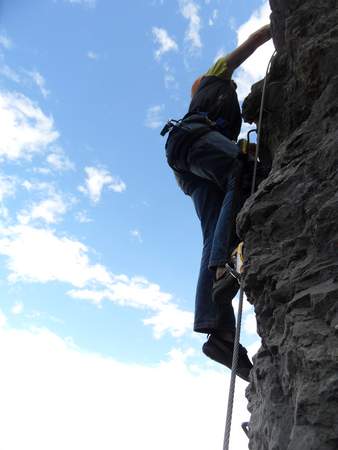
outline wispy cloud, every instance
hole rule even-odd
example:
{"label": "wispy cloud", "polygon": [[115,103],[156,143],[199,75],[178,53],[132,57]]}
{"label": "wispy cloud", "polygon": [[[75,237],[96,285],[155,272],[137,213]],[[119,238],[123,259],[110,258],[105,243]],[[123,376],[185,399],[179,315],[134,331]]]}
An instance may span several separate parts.
{"label": "wispy cloud", "polygon": [[0,47],[2,47],[7,50],[13,47],[11,46],[13,45],[11,39],[7,36],[3,34],[0,34]]}
{"label": "wispy cloud", "polygon": [[155,43],[159,45],[158,49],[155,52],[155,57],[158,61],[160,59],[162,55],[168,52],[172,51],[176,51],[178,50],[178,46],[174,39],[170,37],[168,33],[164,28],[154,27],[153,26],[152,31]]}
{"label": "wispy cloud", "polygon": [[209,19],[208,23],[210,27],[214,26],[215,23],[219,16],[219,11],[218,9],[214,9],[212,12],[211,17]]}
{"label": "wispy cloud", "polygon": [[56,149],[51,153],[47,156],[46,161],[51,168],[58,171],[63,171],[74,170],[75,166],[65,154],[62,149],[58,148],[59,149]]}
{"label": "wispy cloud", "polygon": [[179,87],[179,83],[177,81],[175,77],[175,74],[173,68],[166,63],[163,65],[164,73],[164,82],[166,89],[176,89]]}
{"label": "wispy cloud", "polygon": [[46,87],[46,82],[44,78],[37,70],[32,70],[34,71],[27,71],[28,76],[31,78],[39,89],[44,98],[46,98],[49,96],[50,92]]}
{"label": "wispy cloud", "polygon": [[5,223],[10,220],[10,212],[5,203],[5,199],[9,197],[15,197],[18,181],[16,177],[7,175],[0,173],[0,222],[1,226],[5,226]]}
{"label": "wispy cloud", "polygon": [[99,54],[93,51],[88,51],[87,53],[87,57],[92,60],[98,60],[99,58]]}
{"label": "wispy cloud", "polygon": [[16,83],[20,83],[21,81],[21,76],[15,70],[10,67],[5,63],[1,54],[0,55],[0,75],[1,75],[12,81]]}
{"label": "wispy cloud", "polygon": [[32,180],[28,180],[28,179],[21,182],[21,186],[25,189],[30,192],[39,191],[43,191],[46,193],[53,193],[55,190],[54,185],[51,183],[42,181]]}
{"label": "wispy cloud", "polygon": [[138,229],[134,229],[130,231],[130,235],[136,240],[140,243],[143,243],[143,241],[141,233]]}
{"label": "wispy cloud", "polygon": [[4,198],[7,197],[13,196],[15,193],[16,186],[17,184],[17,180],[14,176],[10,176],[3,174],[0,173],[0,202],[3,202]]}
{"label": "wispy cloud", "polygon": [[192,0],[179,0],[179,5],[180,11],[183,17],[188,20],[188,27],[185,34],[185,39],[189,46],[189,50],[192,51],[202,48],[202,43],[200,35],[201,25],[201,19],[199,15],[199,7],[197,3]]}
{"label": "wispy cloud", "polygon": [[80,223],[89,223],[93,221],[93,220],[88,217],[88,215],[87,211],[78,211],[75,215],[75,219]]}
{"label": "wispy cloud", "polygon": [[163,118],[164,105],[156,105],[149,107],[146,114],[145,125],[145,126],[149,128],[154,129],[161,127],[163,124],[164,119]]}
{"label": "wispy cloud", "polygon": [[45,115],[40,108],[27,97],[19,93],[0,91],[0,121],[2,125],[2,131],[0,135],[0,157],[15,160],[21,158],[29,158],[35,153],[43,151],[52,143],[57,140],[59,134],[54,128],[54,123],[52,118]]}
{"label": "wispy cloud", "polygon": [[67,3],[73,4],[77,4],[85,6],[90,8],[94,8],[96,5],[96,0],[63,0]]}
{"label": "wispy cloud", "polygon": [[4,34],[0,34],[0,75],[5,77],[10,80],[16,83],[20,83],[21,81],[21,77],[16,70],[12,69],[11,67],[6,64],[5,59],[4,51],[2,50],[8,50],[12,48],[13,46],[11,39],[6,35]]}
{"label": "wispy cloud", "polygon": [[122,180],[117,177],[110,174],[109,171],[103,168],[93,167],[86,167],[85,170],[86,174],[85,185],[83,186],[79,186],[79,191],[90,197],[91,201],[95,203],[99,202],[104,187],[106,187],[110,190],[119,193],[123,192],[126,188],[126,184]]}

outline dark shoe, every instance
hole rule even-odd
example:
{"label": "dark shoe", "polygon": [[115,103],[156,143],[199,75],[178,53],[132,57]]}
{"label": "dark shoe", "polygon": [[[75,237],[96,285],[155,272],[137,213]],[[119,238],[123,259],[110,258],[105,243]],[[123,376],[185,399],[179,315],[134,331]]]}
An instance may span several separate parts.
{"label": "dark shoe", "polygon": [[231,274],[229,270],[224,273],[224,275],[213,283],[212,292],[212,299],[214,303],[219,304],[230,302],[236,295],[239,289],[239,283],[237,279]]}
{"label": "dark shoe", "polygon": [[[202,350],[205,355],[217,362],[224,365],[230,369],[232,368],[233,347],[233,343],[224,340],[213,334],[211,334],[208,339],[203,345]],[[239,348],[238,361],[236,373],[239,377],[248,382],[249,382],[249,373],[253,366],[249,359],[247,355],[247,351],[240,343]]]}

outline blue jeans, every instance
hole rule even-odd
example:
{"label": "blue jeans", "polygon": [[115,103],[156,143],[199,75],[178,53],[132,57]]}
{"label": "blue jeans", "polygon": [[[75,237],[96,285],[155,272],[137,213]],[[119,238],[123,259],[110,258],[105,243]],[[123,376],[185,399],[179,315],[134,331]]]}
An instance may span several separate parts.
{"label": "blue jeans", "polygon": [[167,155],[169,164],[174,168],[175,175],[179,185],[186,194],[191,196],[198,216],[200,220],[203,237],[203,249],[196,293],[194,330],[198,332],[209,333],[219,330],[227,330],[231,332],[235,331],[235,318],[232,303],[217,305],[212,301],[212,288],[214,277],[214,272],[217,266],[224,265],[229,259],[231,252],[239,242],[235,229],[236,216],[243,203],[239,184],[243,164],[239,157],[239,149],[237,145],[218,132],[212,131],[195,141],[192,146],[175,151],[175,160],[171,160],[171,148],[174,148],[174,141],[167,146]]}

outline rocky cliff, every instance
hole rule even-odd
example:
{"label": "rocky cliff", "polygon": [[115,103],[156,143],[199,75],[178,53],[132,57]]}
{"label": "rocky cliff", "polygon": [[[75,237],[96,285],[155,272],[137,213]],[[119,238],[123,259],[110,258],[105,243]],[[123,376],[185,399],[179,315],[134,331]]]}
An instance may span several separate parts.
{"label": "rocky cliff", "polygon": [[[256,311],[258,331],[263,343],[254,360],[254,367],[247,393],[251,415],[250,432],[250,450],[338,450],[338,177],[338,0],[271,0],[273,39],[278,53],[271,66],[262,131],[262,161],[272,168],[267,179],[261,183],[255,195],[247,201],[238,219],[238,230],[245,243],[245,290]],[[260,82],[244,104],[244,116],[248,122],[257,121]]]}

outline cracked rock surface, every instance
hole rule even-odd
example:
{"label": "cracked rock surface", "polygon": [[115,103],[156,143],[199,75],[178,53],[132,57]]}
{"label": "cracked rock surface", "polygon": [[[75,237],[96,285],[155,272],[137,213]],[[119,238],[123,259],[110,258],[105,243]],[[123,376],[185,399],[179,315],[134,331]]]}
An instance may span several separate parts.
{"label": "cracked rock surface", "polygon": [[[247,393],[251,415],[249,446],[251,450],[338,450],[338,171],[338,0],[270,0],[272,11],[273,38],[278,53],[272,63],[267,90],[267,100],[263,118],[261,159],[265,165],[271,167],[269,177],[261,183],[257,191],[246,203],[238,219],[238,232],[245,241],[245,290],[249,300],[255,307],[258,331],[263,343],[256,356]],[[257,120],[259,109],[259,92],[263,83],[257,83],[243,106],[244,118],[250,122]]]}

